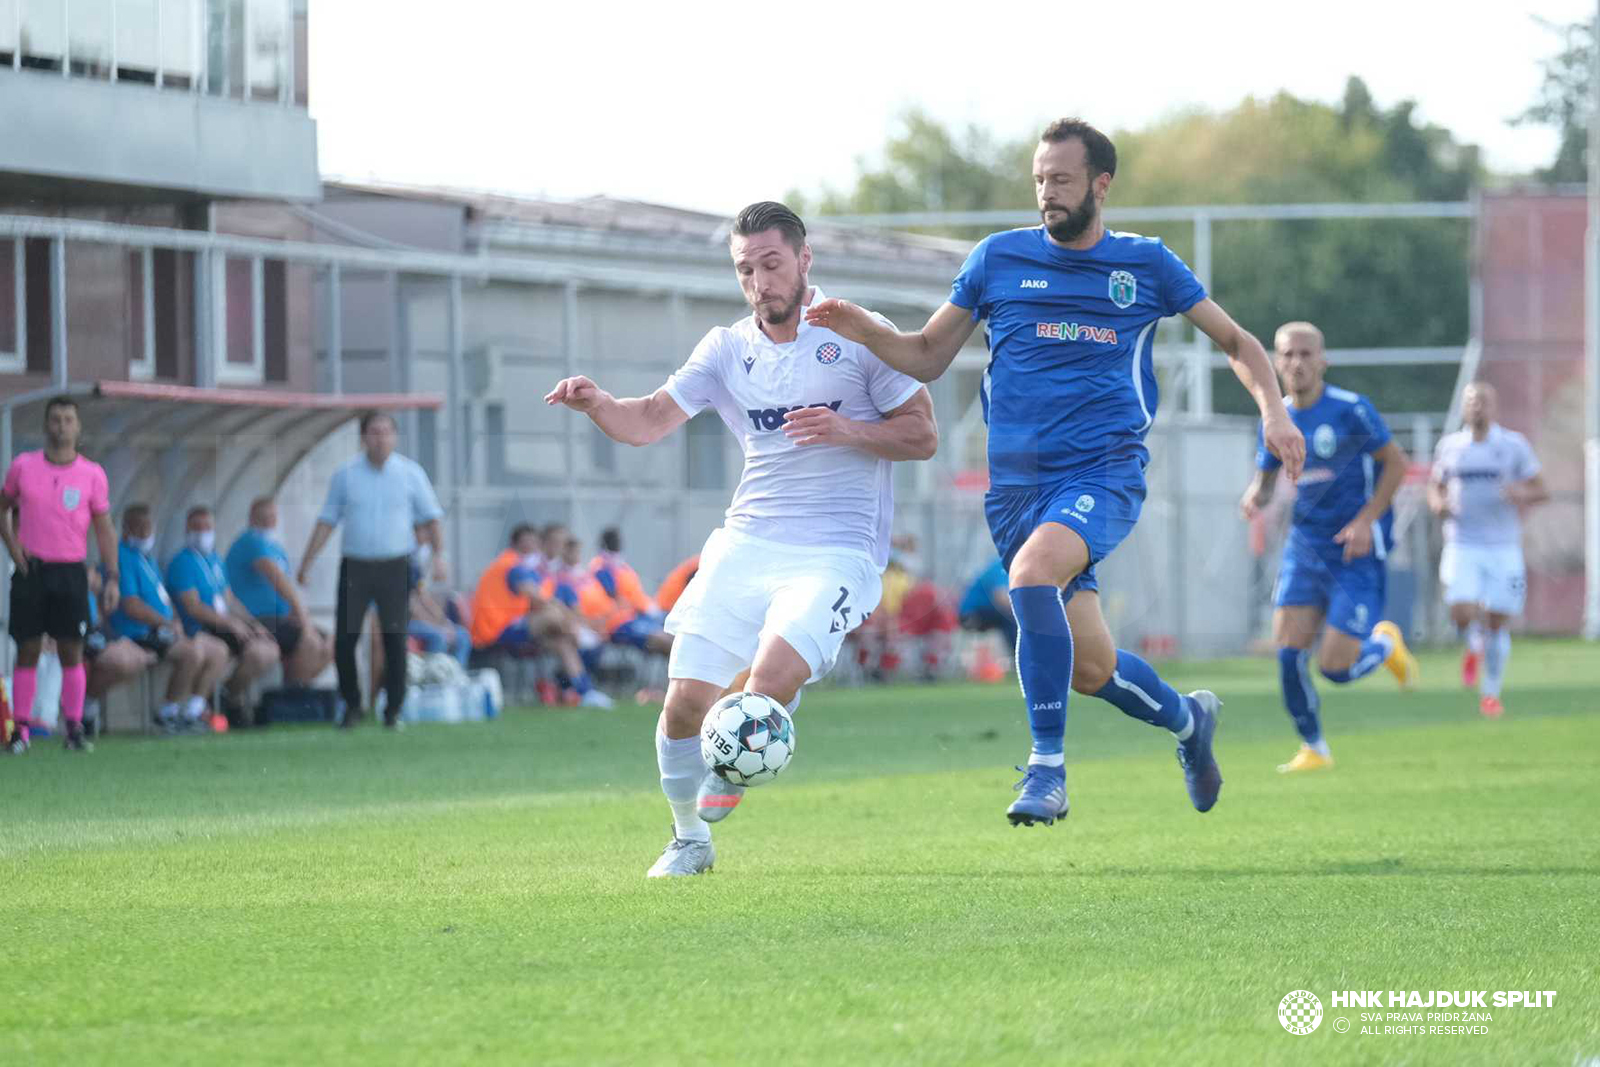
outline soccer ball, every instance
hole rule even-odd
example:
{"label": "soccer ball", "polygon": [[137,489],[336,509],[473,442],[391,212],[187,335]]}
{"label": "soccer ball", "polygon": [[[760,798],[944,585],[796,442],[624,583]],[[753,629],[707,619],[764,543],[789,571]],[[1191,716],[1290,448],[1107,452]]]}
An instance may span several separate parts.
{"label": "soccer ball", "polygon": [[768,783],[787,766],[793,754],[795,743],[793,723],[785,708],[769,697],[751,691],[726,696],[711,707],[701,729],[701,752],[708,766],[720,777],[733,784],[747,786]]}

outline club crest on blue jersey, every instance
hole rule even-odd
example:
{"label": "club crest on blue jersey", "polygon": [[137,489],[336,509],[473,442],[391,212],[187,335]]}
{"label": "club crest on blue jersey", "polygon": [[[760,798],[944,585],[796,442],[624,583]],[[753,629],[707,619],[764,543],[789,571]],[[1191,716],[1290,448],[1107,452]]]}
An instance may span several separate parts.
{"label": "club crest on blue jersey", "polygon": [[1109,278],[1109,296],[1113,303],[1119,308],[1125,309],[1133,305],[1137,297],[1137,281],[1133,274],[1124,270],[1111,271]]}
{"label": "club crest on blue jersey", "polygon": [[1092,511],[1095,506],[1095,500],[1093,496],[1088,494],[1082,494],[1076,500],[1074,506],[1077,511],[1086,514]]}
{"label": "club crest on blue jersey", "polygon": [[1331,426],[1327,424],[1320,424],[1312,435],[1312,448],[1318,456],[1325,459],[1333,456],[1337,450],[1337,435]]}
{"label": "club crest on blue jersey", "polygon": [[827,342],[817,347],[815,354],[817,361],[823,365],[829,365],[837,361],[842,354],[840,346],[832,342]]}

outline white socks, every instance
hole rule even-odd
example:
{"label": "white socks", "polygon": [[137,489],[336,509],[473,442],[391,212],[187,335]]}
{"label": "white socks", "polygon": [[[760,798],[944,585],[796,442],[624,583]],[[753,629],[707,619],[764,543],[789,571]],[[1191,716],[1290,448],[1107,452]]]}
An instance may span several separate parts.
{"label": "white socks", "polygon": [[1314,743],[1309,744],[1309,747],[1318,754],[1326,758],[1331,758],[1331,751],[1326,741],[1320,738]]}
{"label": "white socks", "polygon": [[1481,656],[1486,653],[1484,630],[1482,623],[1479,619],[1473,619],[1465,629],[1465,640],[1470,651],[1475,654]]}
{"label": "white socks", "polygon": [[175,702],[170,701],[161,705],[157,712],[158,719],[166,721],[176,721],[179,715],[179,705]]}
{"label": "white socks", "polygon": [[1498,630],[1490,632],[1485,639],[1483,673],[1480,685],[1480,691],[1483,696],[1499,698],[1511,650],[1511,636],[1508,628],[1503,627]]}
{"label": "white socks", "polygon": [[200,720],[204,713],[206,706],[206,699],[199,695],[189,697],[184,710],[184,717],[191,722],[196,722]]}
{"label": "white socks", "polygon": [[709,825],[700,819],[697,812],[698,789],[707,771],[700,749],[699,735],[681,739],[668,739],[657,726],[656,743],[662,790],[672,810],[675,836],[681,840],[707,841],[711,836]]}
{"label": "white socks", "polygon": [[1037,765],[1059,768],[1064,767],[1064,752],[1050,753],[1042,753],[1035,751],[1031,753],[1028,761],[1029,765]]}

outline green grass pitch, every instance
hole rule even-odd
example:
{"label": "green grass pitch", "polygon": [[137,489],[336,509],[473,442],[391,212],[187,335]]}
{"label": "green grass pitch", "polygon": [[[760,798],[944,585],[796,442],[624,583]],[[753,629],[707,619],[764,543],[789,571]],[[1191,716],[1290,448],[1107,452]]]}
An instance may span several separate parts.
{"label": "green grass pitch", "polygon": [[[442,1063],[575,1064],[1411,1063],[1589,1063],[1600,1048],[1600,660],[1594,645],[1517,642],[1502,722],[1482,721],[1447,655],[1424,656],[1425,687],[1400,695],[1386,673],[1323,695],[1336,768],[1296,779],[1274,773],[1296,746],[1268,659],[1175,665],[1168,672],[1179,688],[1214,687],[1226,702],[1217,749],[1227,781],[1217,810],[1203,817],[1189,809],[1169,737],[1090,699],[1074,699],[1067,728],[1072,815],[1054,828],[1010,828],[1002,814],[1027,743],[1021,704],[1010,685],[813,692],[797,717],[798,758],[780,782],[758,789],[717,833],[719,864],[710,876],[661,884],[642,877],[668,835],[650,738],[655,710],[513,712],[493,724],[353,733],[297,728],[172,741],[109,739],[89,758],[70,757],[51,741],[0,763],[0,880],[7,901],[0,943],[0,1064]],[[1495,1009],[1483,1035],[1360,1035],[1360,1010],[1331,1007],[1333,989],[1557,990],[1553,1009]],[[1322,997],[1325,1019],[1313,1035],[1291,1036],[1276,1021],[1279,998],[1299,988]]]}

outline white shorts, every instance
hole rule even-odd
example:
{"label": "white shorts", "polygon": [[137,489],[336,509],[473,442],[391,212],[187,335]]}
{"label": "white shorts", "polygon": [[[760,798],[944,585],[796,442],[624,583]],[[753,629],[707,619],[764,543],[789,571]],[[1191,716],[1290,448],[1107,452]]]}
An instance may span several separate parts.
{"label": "white shorts", "polygon": [[1523,610],[1526,592],[1525,566],[1521,547],[1516,545],[1477,545],[1446,542],[1440,562],[1440,579],[1445,588],[1445,603],[1450,604],[1468,603],[1482,606],[1492,613],[1515,616]]}
{"label": "white shorts", "polygon": [[719,528],[709,537],[702,552],[698,570],[665,621],[665,629],[676,636],[668,664],[668,678],[693,679],[727,687],[738,673],[752,665],[761,641],[769,634],[781,637],[805,659],[814,682],[832,670],[845,638],[878,606],[882,590],[880,572],[868,555],[843,549],[813,548],[782,544]]}

